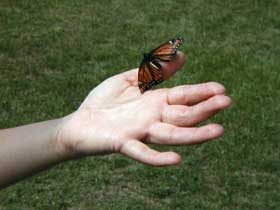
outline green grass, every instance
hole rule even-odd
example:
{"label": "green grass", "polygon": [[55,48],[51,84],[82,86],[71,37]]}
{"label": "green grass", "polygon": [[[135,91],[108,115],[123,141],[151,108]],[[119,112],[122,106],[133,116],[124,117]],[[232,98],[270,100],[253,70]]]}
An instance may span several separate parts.
{"label": "green grass", "polygon": [[[182,49],[188,56],[188,62],[184,69],[161,86],[170,87],[175,85],[216,81],[225,85],[234,102],[232,107],[211,120],[224,124],[226,131],[224,137],[219,140],[197,146],[171,148],[183,154],[184,163],[179,167],[161,168],[152,168],[120,156],[94,157],[62,164],[38,175],[23,181],[0,192],[0,209],[65,209],[69,210],[100,209],[221,209],[280,209],[280,31],[280,2],[276,0],[259,1],[255,0],[234,1],[202,0],[192,1],[186,0],[170,1],[172,0],[139,1],[105,0],[101,1],[85,0],[76,1],[70,0],[21,1],[15,0],[1,0],[0,8],[0,127],[3,128],[61,117],[75,110],[91,89],[110,76],[138,66],[143,52],[147,51],[169,38],[180,35],[186,39]],[[164,147],[156,147],[162,150],[171,149]]]}

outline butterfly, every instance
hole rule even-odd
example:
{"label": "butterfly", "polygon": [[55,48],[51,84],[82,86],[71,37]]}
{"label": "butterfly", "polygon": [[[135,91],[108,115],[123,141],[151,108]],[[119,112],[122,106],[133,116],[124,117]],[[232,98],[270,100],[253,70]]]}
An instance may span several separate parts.
{"label": "butterfly", "polygon": [[176,56],[177,50],[179,46],[183,43],[183,38],[179,37],[180,38],[172,39],[162,44],[148,53],[144,53],[144,57],[140,65],[138,73],[138,85],[141,93],[143,93],[148,90],[152,88],[153,86],[163,82],[163,77],[162,68],[159,62],[169,62],[172,58]]}

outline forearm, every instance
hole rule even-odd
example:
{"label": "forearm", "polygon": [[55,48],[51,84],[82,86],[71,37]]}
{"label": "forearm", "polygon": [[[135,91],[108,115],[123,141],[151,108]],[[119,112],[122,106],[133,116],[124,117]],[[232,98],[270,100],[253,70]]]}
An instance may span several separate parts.
{"label": "forearm", "polygon": [[58,126],[59,126],[61,119],[55,119],[57,120],[52,120],[28,125],[9,129],[0,130],[0,189],[41,170],[43,170],[51,166],[64,160],[61,150],[58,146],[56,138]]}

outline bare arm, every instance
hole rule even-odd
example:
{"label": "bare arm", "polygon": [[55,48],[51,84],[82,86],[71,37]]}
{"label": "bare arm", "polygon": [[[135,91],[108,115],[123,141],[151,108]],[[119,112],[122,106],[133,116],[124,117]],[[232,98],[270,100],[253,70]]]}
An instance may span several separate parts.
{"label": "bare arm", "polygon": [[[120,153],[141,162],[155,166],[165,166],[178,164],[182,161],[180,155],[174,152],[159,152],[150,148],[146,143],[169,145],[183,145],[200,143],[223,136],[224,128],[218,124],[210,124],[199,127],[194,126],[206,120],[220,111],[230,106],[231,100],[225,93],[225,89],[222,85],[213,82],[194,85],[183,85],[168,89],[151,90],[141,94],[137,86],[137,68],[107,79],[91,91],[78,110],[63,118],[9,129],[0,130],[0,188],[8,185],[34,173],[66,160],[91,155],[114,153]],[[179,52],[177,58],[163,66],[164,79],[168,78],[178,70],[185,62],[183,54]]]}
{"label": "bare arm", "polygon": [[40,170],[48,167],[65,159],[62,154],[56,143],[56,138],[59,122],[60,124],[61,119],[57,119],[33,124],[9,129],[0,130],[0,189],[16,181],[34,173]]}

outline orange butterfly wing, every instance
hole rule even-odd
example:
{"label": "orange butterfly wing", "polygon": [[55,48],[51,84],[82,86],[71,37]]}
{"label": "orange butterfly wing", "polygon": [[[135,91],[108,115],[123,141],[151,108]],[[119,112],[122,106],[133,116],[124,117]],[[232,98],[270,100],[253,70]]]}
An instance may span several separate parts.
{"label": "orange butterfly wing", "polygon": [[178,48],[183,42],[183,38],[176,38],[178,39],[173,39],[165,43],[164,43],[157,48],[151,51],[150,55],[159,60],[165,62],[169,62],[176,54]]}
{"label": "orange butterfly wing", "polygon": [[145,60],[143,60],[139,68],[138,75],[138,85],[141,92],[142,93],[143,93],[147,90],[148,90],[153,86],[162,82],[163,80],[163,78],[161,70],[158,66],[151,62],[149,62]]}

